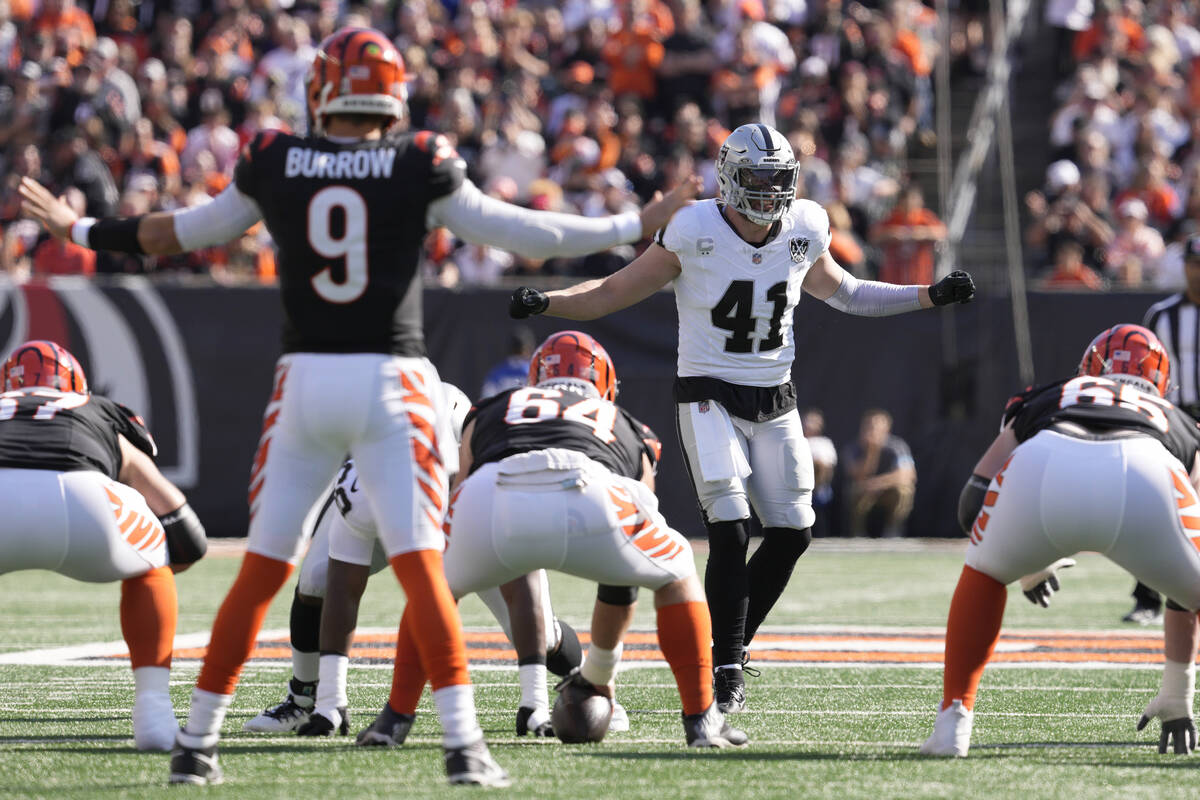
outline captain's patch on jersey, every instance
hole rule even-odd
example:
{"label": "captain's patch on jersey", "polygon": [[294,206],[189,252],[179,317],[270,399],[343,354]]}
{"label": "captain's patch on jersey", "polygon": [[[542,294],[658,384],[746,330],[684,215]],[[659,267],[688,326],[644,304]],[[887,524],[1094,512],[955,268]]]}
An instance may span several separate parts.
{"label": "captain's patch on jersey", "polygon": [[806,256],[809,245],[809,238],[797,237],[789,239],[789,251],[792,261],[796,263],[802,263]]}
{"label": "captain's patch on jersey", "polygon": [[[865,666],[911,666],[942,668],[945,635],[942,630],[910,628],[813,626],[797,628],[773,628],[760,632],[753,641],[750,660],[786,666],[856,665]],[[1160,668],[1163,660],[1161,631],[1006,631],[1001,637],[988,667]],[[0,654],[0,664],[76,666],[128,665],[128,650],[122,641]],[[515,655],[503,633],[493,629],[471,629],[464,634],[472,669],[515,669]],[[350,656],[354,665],[392,669],[396,629],[359,628]],[[661,667],[665,665],[655,632],[642,630],[628,633],[623,653],[624,667]],[[249,665],[290,665],[291,650],[286,629],[262,632],[248,661]],[[173,660],[175,664],[199,662],[206,652],[208,632],[176,636]],[[591,637],[579,630],[580,641],[586,645]]]}

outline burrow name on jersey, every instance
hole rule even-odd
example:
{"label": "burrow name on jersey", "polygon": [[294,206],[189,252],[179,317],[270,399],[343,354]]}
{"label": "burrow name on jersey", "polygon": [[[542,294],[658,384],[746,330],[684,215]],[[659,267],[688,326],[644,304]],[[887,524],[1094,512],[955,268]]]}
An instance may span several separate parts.
{"label": "burrow name on jersey", "polygon": [[397,150],[391,147],[329,152],[303,147],[290,147],[287,153],[284,177],[326,178],[331,179],[368,178],[391,178]]}

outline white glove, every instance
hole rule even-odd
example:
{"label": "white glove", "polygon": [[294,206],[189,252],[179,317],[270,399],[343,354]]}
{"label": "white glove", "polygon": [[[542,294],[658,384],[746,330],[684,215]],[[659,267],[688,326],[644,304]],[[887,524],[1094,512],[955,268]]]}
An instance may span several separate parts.
{"label": "white glove", "polygon": [[1055,591],[1061,588],[1056,574],[1058,570],[1073,567],[1077,562],[1071,558],[1062,558],[1040,571],[1021,578],[1019,582],[1024,593],[1031,603],[1048,609],[1051,597]]}
{"label": "white glove", "polygon": [[1173,753],[1189,755],[1197,746],[1197,729],[1192,718],[1192,708],[1195,670],[1194,663],[1184,664],[1165,659],[1162,683],[1159,693],[1153,698],[1144,711],[1137,725],[1137,730],[1142,730],[1153,718],[1158,718],[1162,724],[1159,743],[1159,753],[1166,753],[1168,745],[1173,743]]}

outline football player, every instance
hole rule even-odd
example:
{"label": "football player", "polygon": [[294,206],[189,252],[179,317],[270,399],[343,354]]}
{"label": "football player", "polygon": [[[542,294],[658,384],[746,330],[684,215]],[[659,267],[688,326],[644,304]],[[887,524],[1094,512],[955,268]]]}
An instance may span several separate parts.
{"label": "football player", "polygon": [[[685,737],[689,747],[718,747],[746,744],[746,734],[731,727],[715,704],[711,680],[711,622],[688,541],[670,527],[657,509],[650,446],[642,435],[644,427],[614,403],[617,383],[612,361],[602,346],[584,332],[565,331],[552,335],[533,353],[528,387],[508,390],[482,401],[469,413],[460,451],[460,481],[452,493],[445,567],[450,589],[456,596],[499,585],[537,569],[555,569],[600,583],[591,626],[591,643],[582,667],[563,681],[578,694],[612,697],[612,682],[621,654],[623,637],[633,618],[636,589],[619,587],[644,587],[654,590],[660,646],[675,676],[682,702]],[[402,741],[411,725],[426,677],[418,656],[421,645],[409,608],[402,619],[391,696],[372,728],[387,731],[394,741]],[[371,539],[362,531],[343,525],[331,533],[331,552],[369,551]]]}
{"label": "football player", "polygon": [[962,573],[952,599],[946,633],[943,695],[932,733],[919,750],[927,755],[964,757],[968,755],[977,687],[999,636],[1009,583],[1081,551],[1098,551],[1143,582],[1174,599],[1184,610],[1168,609],[1165,624],[1165,659],[1162,690],[1146,709],[1138,726],[1139,730],[1155,717],[1161,720],[1160,753],[1173,740],[1175,753],[1188,753],[1196,746],[1196,729],[1192,720],[1196,612],[1200,607],[1200,504],[1200,429],[1195,421],[1164,398],[1170,379],[1170,359],[1156,335],[1139,325],[1121,324],[1100,333],[1086,348],[1076,376],[1027,390],[1008,401],[1000,433],[980,459],[960,496],[958,520],[970,539]]}
{"label": "football player", "polygon": [[[749,642],[785,587],[795,563],[811,542],[813,463],[797,411],[792,369],[794,356],[793,317],[802,290],[840,310],[856,315],[881,316],[971,300],[975,288],[967,272],[953,272],[933,286],[901,286],[857,279],[841,268],[829,253],[829,217],[817,203],[795,197],[798,166],[786,137],[769,126],[749,123],[734,130],[722,145],[716,163],[720,198],[694,203],[673,217],[642,255],[613,275],[548,294],[525,286],[514,291],[509,313],[517,319],[540,313],[576,320],[594,319],[634,304],[673,281],[679,316],[678,374],[674,387],[680,441],[705,520],[710,548],[705,577],[714,633],[715,682],[719,706],[725,713],[744,709],[743,669]],[[763,524],[763,542],[747,565],[751,507]]]}
{"label": "football player", "polygon": [[[343,591],[328,600],[333,618],[350,627],[331,639],[341,641],[329,649],[320,647],[320,629],[330,567],[329,534],[336,515],[363,519],[362,525],[371,523],[352,460],[346,461],[328,491],[306,520],[306,527],[312,531],[310,547],[302,563],[290,615],[293,672],[284,700],[244,723],[246,731],[276,733],[295,730],[302,735],[329,735],[335,730],[345,735],[350,729],[345,707],[345,673],[341,663],[348,661],[344,648],[352,631],[361,594]],[[544,570],[537,574],[541,606],[532,613],[540,617],[546,639],[532,653],[519,652],[523,673],[525,663],[539,663],[562,677],[581,662],[581,648],[572,626],[554,617]],[[478,593],[513,642],[513,626],[522,629],[522,613],[511,614],[500,587]],[[547,713],[538,714],[536,704],[523,701],[518,710],[517,734],[552,735]],[[456,445],[471,401],[454,385],[442,382]],[[349,567],[355,572],[353,586],[365,589],[364,569],[369,577],[384,569],[389,562],[377,541],[368,565],[337,565],[341,569]],[[323,684],[335,690],[326,693],[325,706],[314,714],[319,679],[323,671],[333,678]]]}
{"label": "football player", "polygon": [[177,617],[177,599],[173,571],[182,571],[206,554],[205,531],[180,490],[161,474],[154,462],[157,447],[140,417],[124,406],[89,391],[84,372],[74,356],[54,342],[39,340],[20,344],[0,367],[0,502],[0,573],[43,568],[85,582],[121,582],[120,619],[134,675],[135,697],[132,713],[135,746],[140,750],[170,751],[179,729],[169,695],[169,674]]}
{"label": "football player", "polygon": [[401,56],[385,35],[368,28],[342,28],[319,44],[306,91],[313,135],[305,138],[274,130],[259,132],[241,153],[231,185],[207,205],[120,219],[81,218],[32,179],[22,179],[23,210],[57,236],[94,249],[165,255],[227,243],[262,219],[276,244],[284,315],[283,346],[250,479],[249,544],[243,565],[217,616],[186,724],[172,757],[171,782],[203,784],[222,780],[216,752],[219,733],[239,676],[271,600],[290,574],[303,546],[303,519],[348,453],[352,455],[393,570],[403,586],[419,635],[444,733],[445,765],[450,783],[506,785],[509,777],[491,758],[477,722],[460,622],[441,567],[447,471],[455,468],[448,426],[440,414],[440,381],[424,350],[418,261],[427,231],[443,225],[464,239],[540,258],[586,254],[644,238],[696,192],[697,180],[689,180],[637,213],[598,218],[530,211],[488,198],[465,178],[465,164],[445,138],[428,131],[401,133],[396,124],[405,117],[406,75]]}

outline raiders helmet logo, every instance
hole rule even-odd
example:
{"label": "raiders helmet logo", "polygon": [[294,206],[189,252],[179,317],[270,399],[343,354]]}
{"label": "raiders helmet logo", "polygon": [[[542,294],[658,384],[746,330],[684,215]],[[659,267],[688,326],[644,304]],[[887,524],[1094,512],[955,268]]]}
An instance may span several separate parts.
{"label": "raiders helmet logo", "polygon": [[806,257],[809,241],[807,238],[792,238],[789,242],[789,250],[792,261],[796,263],[801,263]]}

